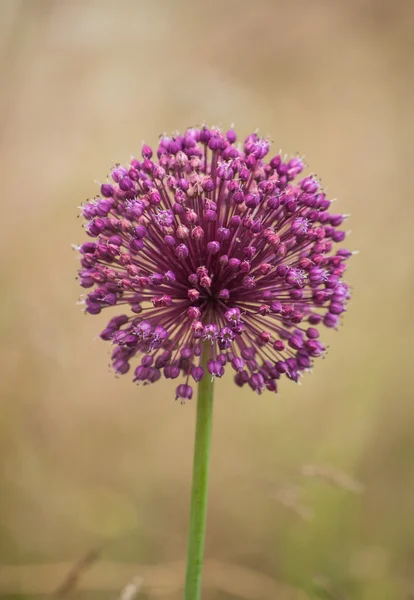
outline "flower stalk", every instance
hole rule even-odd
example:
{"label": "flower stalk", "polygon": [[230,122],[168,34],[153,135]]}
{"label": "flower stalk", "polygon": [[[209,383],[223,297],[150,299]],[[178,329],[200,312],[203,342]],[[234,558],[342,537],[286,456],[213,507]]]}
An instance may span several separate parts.
{"label": "flower stalk", "polygon": [[[189,530],[185,587],[184,594],[184,600],[199,600],[201,596],[202,573],[206,522],[208,487],[209,465],[211,442],[213,396],[214,380],[207,375],[200,380],[198,388],[196,425],[194,451]],[[205,369],[210,355],[209,343],[205,343],[203,348],[202,365]]]}

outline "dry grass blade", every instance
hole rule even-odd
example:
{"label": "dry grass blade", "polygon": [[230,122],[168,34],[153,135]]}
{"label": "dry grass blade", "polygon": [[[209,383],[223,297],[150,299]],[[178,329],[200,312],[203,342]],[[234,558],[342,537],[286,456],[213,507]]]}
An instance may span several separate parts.
{"label": "dry grass blade", "polygon": [[272,493],[271,492],[272,497],[279,501],[282,505],[306,521],[310,521],[313,517],[313,511],[306,505],[302,502],[300,497],[302,492],[301,488],[296,486],[290,485],[292,486],[274,487]]}
{"label": "dry grass blade", "polygon": [[123,587],[120,593],[117,598],[117,600],[133,600],[139,593],[141,589],[143,580],[138,576],[131,581]]}
{"label": "dry grass blade", "polygon": [[71,591],[75,589],[80,578],[85,571],[95,563],[99,559],[102,549],[101,547],[92,549],[74,564],[62,582],[53,594],[53,598],[62,598]]}
{"label": "dry grass blade", "polygon": [[323,480],[331,485],[353,493],[359,494],[364,491],[364,485],[345,473],[334,467],[325,465],[304,465],[301,469],[302,475],[309,477],[318,478]]}

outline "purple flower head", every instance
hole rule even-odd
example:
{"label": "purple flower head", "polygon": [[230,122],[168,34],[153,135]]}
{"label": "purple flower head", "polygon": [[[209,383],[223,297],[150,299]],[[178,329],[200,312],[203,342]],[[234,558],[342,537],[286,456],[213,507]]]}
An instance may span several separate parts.
{"label": "purple flower head", "polygon": [[[100,186],[100,197],[87,203],[82,210],[90,240],[80,247],[80,285],[87,290],[85,302],[86,312],[98,315],[104,308],[122,306],[123,315],[112,317],[100,337],[113,345],[112,360],[115,371],[123,375],[133,369],[135,382],[153,383],[163,375],[169,379],[181,378],[176,389],[176,398],[183,402],[192,398],[191,379],[198,383],[203,377],[222,377],[226,367],[235,373],[235,383],[240,386],[247,384],[260,395],[264,390],[277,391],[277,381],[284,375],[294,381],[326,351],[320,337],[320,327],[337,328],[350,296],[350,290],[343,277],[350,252],[342,248],[335,251],[335,245],[344,241],[345,233],[341,228],[346,215],[329,213],[330,202],[313,175],[300,178],[305,165],[300,158],[283,159],[280,155],[272,156],[269,140],[255,133],[247,137],[243,145],[235,147],[236,133],[232,130],[223,133],[217,128],[190,128],[184,136],[161,137],[157,151],[144,144],[140,160],[133,159],[127,167],[115,166],[108,181]],[[200,365],[203,345],[210,355],[205,368]]]}

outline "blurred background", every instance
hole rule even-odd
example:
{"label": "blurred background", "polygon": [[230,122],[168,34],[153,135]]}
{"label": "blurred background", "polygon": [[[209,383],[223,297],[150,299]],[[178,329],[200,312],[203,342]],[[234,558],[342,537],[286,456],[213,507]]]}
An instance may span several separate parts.
{"label": "blurred background", "polygon": [[0,410],[0,595],[13,598],[64,597],[76,600],[124,598],[180,600],[186,547],[195,404],[178,405],[174,400],[174,385],[165,381],[146,388],[133,386],[129,375],[116,380],[109,367],[108,344],[95,339],[109,315],[85,316],[76,304],[80,293],[75,277],[79,262],[70,245],[85,240],[78,206],[98,191],[94,179],[103,181],[110,167],[140,152],[142,140],[155,145],[159,134],[204,123],[236,128],[241,138],[258,128],[288,154],[301,153],[337,202],[336,210],[350,213],[348,247],[361,252],[351,260],[347,278],[355,292],[340,332],[326,335],[331,350],[299,387],[285,380],[279,396],[259,395],[235,387],[230,375],[217,383],[204,585],[206,600],[266,599],[291,600],[405,600],[414,599],[414,422],[412,345],[414,295],[412,233],[414,213],[412,191],[414,4],[409,0],[218,1],[0,0],[1,66],[0,156],[2,171]]}

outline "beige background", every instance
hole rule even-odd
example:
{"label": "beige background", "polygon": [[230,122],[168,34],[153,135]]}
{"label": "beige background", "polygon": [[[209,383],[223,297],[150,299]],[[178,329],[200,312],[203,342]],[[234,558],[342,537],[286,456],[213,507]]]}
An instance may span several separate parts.
{"label": "beige background", "polygon": [[[341,332],[327,335],[331,352],[298,387],[286,380],[278,397],[267,394],[260,397],[235,387],[230,376],[217,383],[207,546],[206,600],[320,598],[335,600],[407,600],[414,597],[413,339],[413,67],[414,4],[410,1],[375,0],[208,1],[0,0],[1,77],[1,249],[0,566],[0,592],[28,597],[49,592],[61,584],[68,566],[104,542],[99,562],[85,572],[66,594],[72,598],[114,598],[133,575],[144,578],[140,598],[179,599],[185,551],[195,404],[179,405],[173,401],[174,384],[162,381],[153,387],[135,387],[128,376],[116,380],[108,367],[108,345],[93,339],[109,315],[85,317],[76,303],[80,292],[75,279],[77,260],[69,244],[85,240],[77,206],[98,190],[94,180],[103,180],[111,165],[139,152],[142,139],[154,145],[159,134],[203,123],[237,127],[242,137],[257,128],[287,153],[301,152],[337,201],[337,210],[351,213],[349,246],[361,252],[351,262],[348,276],[355,293]],[[339,470],[318,479],[301,473],[308,463]],[[342,470],[364,487],[340,479]]]}

